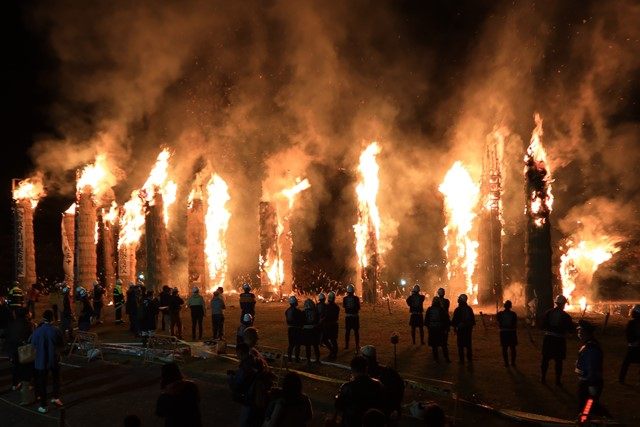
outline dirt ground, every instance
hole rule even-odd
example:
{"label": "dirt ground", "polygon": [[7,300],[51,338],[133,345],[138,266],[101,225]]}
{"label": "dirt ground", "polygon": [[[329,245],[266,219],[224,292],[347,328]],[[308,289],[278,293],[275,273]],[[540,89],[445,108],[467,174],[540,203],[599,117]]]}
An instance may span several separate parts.
{"label": "dirt ground", "polygon": [[[397,368],[405,378],[427,386],[426,390],[412,387],[405,393],[405,405],[415,400],[434,400],[443,405],[455,425],[514,425],[515,421],[499,415],[498,410],[508,409],[572,420],[576,418],[575,376],[573,372],[578,348],[577,337],[570,337],[568,344],[568,353],[563,376],[564,388],[539,383],[540,348],[543,336],[537,331],[531,331],[531,340],[525,328],[519,331],[518,361],[516,369],[503,367],[496,327],[492,316],[480,316],[476,309],[477,323],[474,334],[474,362],[472,366],[458,364],[454,336],[449,337],[452,364],[433,362],[429,347],[411,344],[408,314],[403,301],[393,302],[388,306],[364,306],[361,317],[361,345],[375,344],[381,362],[393,365],[394,353],[389,337],[393,331],[401,336],[397,349]],[[87,363],[71,358],[63,368],[63,395],[66,407],[65,416],[67,426],[117,426],[127,413],[136,413],[142,418],[144,426],[163,425],[153,412],[159,389],[159,364],[143,364],[140,359],[107,354],[104,362]],[[634,409],[640,400],[640,366],[631,366],[626,385],[617,383],[618,372],[625,350],[623,327],[627,320],[620,316],[611,316],[605,332],[601,332],[605,316],[587,313],[588,318],[601,326],[597,334],[605,351],[605,388],[602,401],[617,421],[626,425],[640,425],[640,411]],[[236,425],[240,407],[232,401],[226,385],[225,371],[234,368],[234,361],[216,357],[207,360],[191,358],[180,363],[185,372],[199,384],[202,395],[202,408],[205,425]],[[322,426],[324,418],[332,412],[334,396],[341,382],[348,380],[349,372],[338,365],[348,365],[353,353],[353,342],[350,351],[340,350],[336,365],[308,366],[304,363],[289,366],[303,373],[305,392],[311,397],[315,413],[313,425]],[[284,318],[285,303],[258,303],[255,325],[260,333],[260,345],[286,349]],[[0,418],[9,420],[8,426],[23,426],[55,425],[59,412],[53,410],[46,418],[34,412],[35,406],[24,408],[13,406],[18,400],[17,393],[5,391],[0,397]],[[103,342],[135,342],[126,325],[114,325],[112,308],[108,306],[104,324],[93,328]],[[234,342],[240,311],[231,300],[226,315],[225,336],[229,342]],[[450,382],[457,395],[463,400],[488,406],[495,410],[484,409],[470,404],[460,403],[454,409],[454,401],[446,392],[449,386],[440,387],[434,380]],[[0,361],[0,390],[8,390],[10,383],[8,364]],[[190,341],[191,327],[188,311],[184,311],[182,317],[184,325],[183,339]],[[414,420],[405,415],[399,425],[420,425]],[[205,321],[205,337],[211,337],[210,316]],[[341,322],[340,349],[344,346],[343,327]],[[548,383],[554,384],[552,366]],[[329,353],[321,347],[322,359]],[[44,309],[43,305],[38,307],[39,314]]]}

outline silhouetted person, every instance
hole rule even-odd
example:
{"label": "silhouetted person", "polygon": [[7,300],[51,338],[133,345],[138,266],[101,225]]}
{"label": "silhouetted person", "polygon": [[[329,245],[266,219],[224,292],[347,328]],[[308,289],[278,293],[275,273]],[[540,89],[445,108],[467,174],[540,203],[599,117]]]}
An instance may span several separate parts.
{"label": "silhouetted person", "polygon": [[449,317],[445,312],[438,298],[436,296],[432,301],[431,305],[427,310],[425,314],[424,322],[428,330],[428,344],[432,349],[433,356],[435,361],[439,361],[438,347],[442,347],[443,357],[448,362],[450,361],[446,337],[447,332],[449,328]]}
{"label": "silhouetted person", "polygon": [[633,363],[636,364],[640,364],[640,304],[635,304],[630,313],[632,319],[627,324],[625,331],[627,343],[627,352],[621,367],[619,378],[619,382],[624,383],[629,366]]}
{"label": "silhouetted person", "polygon": [[345,310],[345,350],[349,348],[350,334],[353,329],[356,349],[356,353],[359,348],[359,332],[360,324],[359,320],[360,302],[359,297],[354,294],[355,290],[353,285],[349,284],[347,287],[347,295],[343,297],[343,306]]}
{"label": "silhouetted person", "polygon": [[104,303],[103,299],[105,292],[105,288],[100,284],[96,281],[94,281],[93,286],[93,304],[95,323],[101,324],[103,323],[101,319],[102,310]]}
{"label": "silhouetted person", "polygon": [[122,281],[119,279],[117,279],[113,291],[113,299],[115,310],[115,324],[122,324],[122,310],[125,301],[123,292],[122,287]]}
{"label": "silhouetted person", "polygon": [[243,293],[240,294],[239,299],[240,306],[241,310],[240,318],[242,319],[245,314],[250,314],[253,319],[255,319],[255,311],[256,299],[255,295],[251,291],[251,287],[249,283],[243,283]]}
{"label": "silhouetted person", "polygon": [[295,350],[295,358],[296,362],[299,362],[300,350],[300,345],[302,337],[302,328],[304,321],[304,315],[301,310],[297,308],[298,302],[297,298],[294,295],[289,298],[289,307],[285,312],[285,318],[287,326],[287,330],[288,346],[287,350],[288,360],[290,363],[292,360],[292,355]]}
{"label": "silhouetted person", "polygon": [[19,362],[18,351],[18,347],[26,344],[33,331],[33,325],[28,316],[27,308],[22,307],[18,307],[15,312],[16,318],[9,321],[5,336],[6,340],[5,344],[6,352],[10,359],[11,363],[12,385],[12,390],[17,390],[23,387],[29,387],[33,374],[33,362],[24,364]]}
{"label": "silhouetted person", "polygon": [[504,302],[504,309],[497,314],[497,321],[500,333],[500,341],[504,363],[507,368],[509,366],[508,351],[509,349],[511,353],[511,366],[515,366],[516,358],[516,347],[518,343],[517,334],[517,314],[511,310],[512,306],[512,302],[508,300]]}
{"label": "silhouetted person", "polygon": [[335,293],[330,291],[327,297],[328,301],[324,312],[323,331],[327,336],[327,340],[330,344],[330,351],[329,358],[334,360],[337,356],[338,348],[339,319],[340,307],[335,302]]}
{"label": "silhouetted person", "polygon": [[405,388],[404,381],[397,371],[391,367],[379,364],[377,360],[377,351],[374,345],[366,345],[360,349],[360,354],[367,360],[367,373],[371,378],[376,379],[381,382],[383,389],[383,411],[388,418],[399,421],[401,412],[404,393]]}
{"label": "silhouetted person", "polygon": [[171,297],[169,301],[169,309],[170,317],[171,321],[170,332],[172,336],[176,336],[178,339],[182,339],[182,325],[180,313],[184,301],[179,295],[178,287],[174,287],[172,293]]}
{"label": "silhouetted person", "polygon": [[578,409],[581,413],[588,399],[593,399],[592,414],[607,414],[607,411],[602,408],[599,402],[603,387],[603,352],[599,343],[594,337],[595,326],[589,322],[584,320],[580,320],[577,329],[579,341],[583,344],[579,351],[575,371],[578,376]]}
{"label": "silhouetted person", "polygon": [[203,320],[205,313],[205,302],[203,297],[201,296],[198,288],[194,286],[192,296],[188,299],[187,304],[191,312],[192,328],[192,341],[195,341],[196,337],[196,328],[198,331],[198,340],[202,340]]}
{"label": "silhouetted person", "polygon": [[467,362],[472,363],[472,333],[475,322],[475,317],[472,308],[467,303],[467,294],[461,294],[458,298],[458,306],[454,311],[451,323],[457,336],[457,343],[459,359],[459,363],[464,363],[464,350],[466,349]]}
{"label": "silhouetted person", "polygon": [[563,362],[566,357],[566,334],[573,330],[573,322],[571,316],[563,310],[568,300],[562,295],[558,295],[555,300],[555,307],[547,311],[544,315],[542,323],[542,328],[544,332],[542,351],[541,376],[541,382],[546,384],[546,375],[550,360],[554,360],[555,364],[555,369],[556,385],[560,386],[561,382],[563,367]]}
{"label": "silhouetted person", "polygon": [[61,331],[50,323],[53,321],[53,314],[51,310],[46,310],[43,315],[43,321],[34,331],[31,337],[31,342],[34,346],[36,351],[36,356],[34,365],[37,379],[37,394],[40,400],[39,413],[47,413],[47,381],[49,374],[52,376],[53,390],[51,402],[58,406],[63,406],[60,397],[60,359],[59,352],[63,345],[63,339]]}
{"label": "silhouetted person", "polygon": [[130,330],[134,335],[138,335],[139,331],[138,318],[138,305],[135,286],[133,283],[130,283],[126,295],[125,311],[129,319],[130,326]]}
{"label": "silhouetted person", "polygon": [[415,346],[416,340],[416,329],[419,329],[421,345],[424,345],[424,336],[423,317],[424,307],[423,307],[425,296],[420,293],[420,285],[415,285],[410,296],[406,300],[410,313],[409,325],[411,326],[411,332],[412,342]]}
{"label": "silhouetted person", "polygon": [[336,414],[341,416],[341,421],[339,425],[346,427],[358,427],[362,426],[362,420],[365,413],[372,408],[380,410],[384,410],[383,391],[383,387],[380,381],[371,378],[367,373],[367,360],[362,356],[355,356],[351,362],[351,380],[341,386],[335,401]]}
{"label": "silhouetted person", "polygon": [[173,362],[162,365],[161,378],[161,387],[163,391],[157,400],[156,409],[156,415],[165,419],[165,427],[202,427],[200,408],[200,396],[198,387],[194,382],[184,379],[177,364]]}
{"label": "silhouetted person", "polygon": [[223,288],[219,286],[214,293],[211,301],[212,323],[213,339],[224,339],[224,319],[225,321],[224,311],[226,308],[225,301],[223,295]]}
{"label": "silhouetted person", "polygon": [[170,318],[169,307],[171,299],[171,290],[168,285],[164,285],[160,294],[159,299],[160,308],[161,316],[161,330],[164,331],[168,328],[170,328],[171,321]]}
{"label": "silhouetted person", "polygon": [[319,324],[318,314],[314,302],[310,299],[306,299],[304,305],[304,319],[302,333],[302,340],[305,346],[305,353],[307,360],[307,364],[311,363],[310,349],[313,348],[316,363],[320,364],[319,342],[320,340],[318,323]]}
{"label": "silhouetted person", "polygon": [[296,372],[290,371],[284,376],[282,383],[282,389],[272,391],[273,397],[266,411],[265,420],[269,422],[269,427],[300,427],[308,426],[313,417],[312,405],[310,399],[306,395],[302,393],[302,382],[300,377]]}

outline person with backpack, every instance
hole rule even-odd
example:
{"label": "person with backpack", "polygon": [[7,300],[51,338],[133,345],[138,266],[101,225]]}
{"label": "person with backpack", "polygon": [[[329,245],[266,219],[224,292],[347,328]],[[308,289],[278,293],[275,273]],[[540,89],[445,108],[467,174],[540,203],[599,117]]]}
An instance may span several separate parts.
{"label": "person with backpack", "polygon": [[446,334],[449,328],[449,318],[442,307],[439,298],[435,297],[432,301],[431,305],[427,310],[425,314],[424,323],[427,327],[428,333],[428,344],[432,349],[433,358],[437,363],[439,360],[438,348],[442,347],[443,356],[446,362],[450,362],[447,342],[446,338]]}
{"label": "person with backpack", "polygon": [[424,305],[425,296],[420,293],[420,285],[415,285],[410,296],[405,300],[409,308],[410,314],[409,324],[411,329],[412,342],[414,346],[416,342],[416,329],[419,329],[421,345],[424,345],[424,331],[422,313],[424,312],[423,303]]}
{"label": "person with backpack", "polygon": [[511,352],[511,366],[515,367],[516,355],[516,347],[518,343],[517,334],[517,314],[511,310],[512,304],[510,300],[504,301],[504,309],[498,313],[496,317],[500,332],[500,340],[505,367],[509,367],[508,350]]}
{"label": "person with backpack", "polygon": [[544,334],[542,349],[541,376],[541,383],[546,384],[546,374],[551,360],[555,360],[555,369],[556,385],[561,387],[562,383],[563,362],[566,357],[566,334],[574,330],[573,319],[564,309],[568,300],[561,294],[556,297],[555,302],[556,307],[550,309],[544,314],[542,322],[542,327]]}
{"label": "person with backpack", "polygon": [[301,310],[297,308],[298,302],[297,298],[294,296],[289,296],[289,307],[285,312],[285,318],[287,326],[287,330],[288,346],[287,350],[288,360],[290,363],[292,360],[292,355],[295,349],[295,361],[299,363],[301,334],[304,321],[304,315]]}
{"label": "person with backpack", "polygon": [[200,393],[197,385],[193,381],[185,380],[178,366],[175,362],[170,362],[162,366],[161,375],[161,387],[163,391],[157,400],[155,414],[165,420],[164,427],[202,427],[200,407]]}
{"label": "person with backpack", "polygon": [[200,294],[198,287],[194,287],[192,296],[188,299],[187,304],[191,312],[192,328],[192,341],[195,341],[196,337],[196,326],[198,330],[198,340],[202,340],[202,329],[203,319],[205,315],[205,303],[204,299]]}
{"label": "person with backpack", "polygon": [[283,377],[281,389],[272,391],[272,397],[266,411],[265,420],[263,427],[303,427],[308,426],[313,417],[313,411],[311,402],[308,396],[302,393],[302,381],[300,375],[293,371],[290,371]]}
{"label": "person with backpack", "polygon": [[354,294],[355,290],[353,285],[349,284],[346,289],[347,294],[343,299],[343,304],[345,311],[345,350],[349,349],[350,334],[353,329],[354,334],[356,353],[359,348],[359,330],[360,324],[359,320],[360,302],[359,297]]}
{"label": "person with backpack", "polygon": [[307,364],[311,364],[310,348],[313,347],[315,358],[315,363],[319,364],[321,363],[320,359],[319,344],[320,339],[319,332],[319,319],[315,304],[312,299],[306,299],[304,305],[304,320],[302,328],[302,341],[305,346],[305,353],[307,360]]}
{"label": "person with backpack", "polygon": [[459,359],[459,363],[464,363],[465,349],[468,363],[472,363],[472,332],[475,325],[475,317],[472,309],[467,303],[468,298],[466,294],[461,294],[458,298],[458,306],[454,311],[451,323],[457,336],[457,343]]}

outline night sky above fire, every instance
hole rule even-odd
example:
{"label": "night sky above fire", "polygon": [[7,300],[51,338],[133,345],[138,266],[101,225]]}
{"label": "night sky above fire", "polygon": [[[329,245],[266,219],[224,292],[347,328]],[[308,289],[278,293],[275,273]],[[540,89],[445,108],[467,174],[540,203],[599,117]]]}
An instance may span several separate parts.
{"label": "night sky above fire", "polygon": [[[345,2],[255,1],[192,1],[161,3],[97,1],[15,2],[3,5],[8,52],[2,69],[5,92],[1,263],[2,278],[10,278],[12,246],[10,180],[43,171],[49,196],[39,205],[35,220],[40,275],[60,275],[62,268],[41,261],[59,258],[59,216],[73,200],[75,171],[104,152],[118,169],[117,199],[122,202],[143,183],[162,145],[174,151],[171,175],[178,184],[177,218],[183,218],[187,196],[196,173],[207,161],[230,187],[229,268],[231,275],[257,270],[258,244],[258,205],[262,190],[283,175],[308,177],[312,187],[300,197],[293,228],[298,270],[325,271],[336,280],[346,280],[353,252],[354,194],[358,156],[369,142],[376,140],[381,146],[379,204],[386,242],[384,280],[435,281],[435,267],[442,269],[443,201],[437,187],[453,163],[460,160],[479,182],[485,141],[495,128],[505,131],[504,170],[504,255],[510,280],[521,281],[524,210],[523,156],[539,112],[544,122],[544,142],[552,172],[555,201],[551,219],[554,250],[569,236],[616,236],[621,243],[639,239],[640,181],[637,176],[640,148],[640,7],[635,1],[508,2],[504,1],[357,1]],[[171,226],[176,272],[184,262],[184,218]]]}

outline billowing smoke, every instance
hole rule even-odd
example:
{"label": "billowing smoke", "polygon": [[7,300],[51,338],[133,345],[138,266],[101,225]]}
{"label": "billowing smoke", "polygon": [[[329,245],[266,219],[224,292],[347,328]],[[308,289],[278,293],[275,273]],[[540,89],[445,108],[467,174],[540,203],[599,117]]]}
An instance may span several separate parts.
{"label": "billowing smoke", "polygon": [[[255,271],[258,257],[258,202],[270,177],[302,164],[311,182],[309,193],[300,198],[302,249],[315,245],[312,233],[321,212],[328,212],[330,251],[334,259],[353,256],[353,201],[355,166],[361,149],[374,139],[381,143],[379,205],[391,247],[384,256],[389,281],[419,266],[442,271],[442,201],[435,188],[454,161],[462,160],[479,181],[485,137],[498,125],[511,131],[505,141],[504,207],[508,245],[504,262],[522,260],[522,153],[533,125],[533,111],[540,111],[545,121],[545,142],[552,158],[557,200],[552,222],[565,216],[571,208],[602,195],[617,203],[623,200],[637,213],[639,190],[634,174],[640,136],[637,116],[629,116],[630,103],[639,96],[636,76],[640,61],[636,48],[640,35],[640,6],[631,1],[528,4],[508,2],[433,4],[350,2],[320,3],[282,0],[267,2],[184,1],[177,3],[133,3],[93,2],[91,7],[71,1],[43,4],[29,12],[32,28],[50,45],[56,72],[45,79],[57,95],[48,112],[56,131],[38,140],[31,150],[36,164],[61,191],[71,192],[72,170],[103,152],[127,173],[115,191],[122,202],[132,190],[142,184],[162,144],[173,148],[172,176],[180,186],[171,229],[184,230],[184,212],[194,173],[206,163],[230,185],[229,265],[231,273]],[[280,165],[275,160],[295,153],[294,162]],[[425,273],[419,280],[437,280],[439,276]]]}

